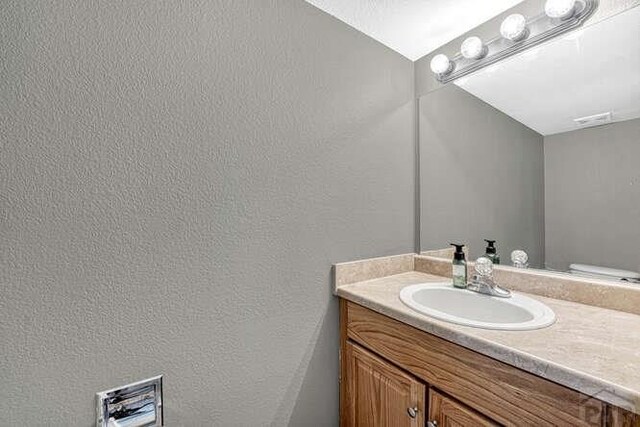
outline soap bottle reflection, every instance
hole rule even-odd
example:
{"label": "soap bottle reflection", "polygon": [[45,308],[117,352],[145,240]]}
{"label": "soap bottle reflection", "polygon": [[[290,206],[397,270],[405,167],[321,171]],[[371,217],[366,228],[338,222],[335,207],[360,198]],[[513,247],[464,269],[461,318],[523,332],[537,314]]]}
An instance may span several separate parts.
{"label": "soap bottle reflection", "polygon": [[483,239],[486,243],[487,241],[487,245],[484,256],[490,260],[491,260],[494,265],[500,264],[500,258],[497,252],[495,245],[496,240]]}

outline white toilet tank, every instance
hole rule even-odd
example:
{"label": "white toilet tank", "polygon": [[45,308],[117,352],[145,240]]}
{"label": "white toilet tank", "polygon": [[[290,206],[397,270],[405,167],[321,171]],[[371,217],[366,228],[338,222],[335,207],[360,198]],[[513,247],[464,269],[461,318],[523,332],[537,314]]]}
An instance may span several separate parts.
{"label": "white toilet tank", "polygon": [[582,264],[571,264],[569,272],[576,275],[586,277],[614,280],[623,280],[640,283],[640,273],[624,270],[605,267]]}

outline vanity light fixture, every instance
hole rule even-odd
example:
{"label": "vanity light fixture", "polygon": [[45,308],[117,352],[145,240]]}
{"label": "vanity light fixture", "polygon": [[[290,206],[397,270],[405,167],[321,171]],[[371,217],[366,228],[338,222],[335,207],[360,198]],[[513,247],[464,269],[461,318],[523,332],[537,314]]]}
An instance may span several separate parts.
{"label": "vanity light fixture", "polygon": [[500,35],[486,42],[475,36],[466,38],[461,45],[460,51],[452,59],[441,53],[434,56],[430,64],[436,79],[442,83],[446,83],[471,73],[477,70],[544,42],[578,27],[589,17],[594,13],[598,6],[598,0],[547,0],[544,6],[544,11],[535,17],[527,18],[520,14],[512,14],[506,17],[501,24],[499,30]]}
{"label": "vanity light fixture", "polygon": [[476,36],[472,36],[464,40],[461,46],[461,53],[464,58],[471,59],[480,59],[486,56],[488,50],[480,38]]}
{"label": "vanity light fixture", "polygon": [[517,42],[525,39],[528,35],[528,29],[526,25],[526,19],[523,15],[519,14],[512,14],[505,18],[501,25],[500,30],[502,37],[513,42]]}
{"label": "vanity light fixture", "polygon": [[572,17],[575,11],[576,7],[576,0],[547,0],[545,4],[545,12],[547,16],[551,18],[564,20],[568,19]]}
{"label": "vanity light fixture", "polygon": [[446,55],[442,54],[438,54],[431,59],[430,66],[431,70],[437,75],[446,75],[453,71],[454,64],[450,60]]}

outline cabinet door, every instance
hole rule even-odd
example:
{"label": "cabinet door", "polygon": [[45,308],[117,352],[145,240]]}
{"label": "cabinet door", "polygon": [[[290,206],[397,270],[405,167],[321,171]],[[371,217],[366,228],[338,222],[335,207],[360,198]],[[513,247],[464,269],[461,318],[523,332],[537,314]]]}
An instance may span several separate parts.
{"label": "cabinet door", "polygon": [[347,367],[346,371],[347,381],[346,394],[343,398],[343,402],[346,406],[346,416],[341,421],[342,427],[423,427],[425,422],[425,403],[426,387],[416,379],[364,349],[347,341],[345,350]]}
{"label": "cabinet door", "polygon": [[441,394],[433,389],[429,389],[429,421],[428,426],[445,427],[454,427],[497,426],[499,425],[461,403],[455,400]]}
{"label": "cabinet door", "polygon": [[604,424],[608,427],[640,427],[640,415],[631,413],[619,408],[613,406],[609,406],[608,411],[608,415],[607,422]]}

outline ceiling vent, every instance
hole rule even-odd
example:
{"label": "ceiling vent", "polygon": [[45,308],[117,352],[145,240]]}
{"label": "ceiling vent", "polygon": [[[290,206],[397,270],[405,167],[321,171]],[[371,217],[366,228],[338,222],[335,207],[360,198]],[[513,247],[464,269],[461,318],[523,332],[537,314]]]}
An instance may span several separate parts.
{"label": "ceiling vent", "polygon": [[604,112],[606,113],[601,113],[589,116],[574,119],[574,123],[579,127],[590,127],[602,125],[612,122],[611,116],[611,112]]}

